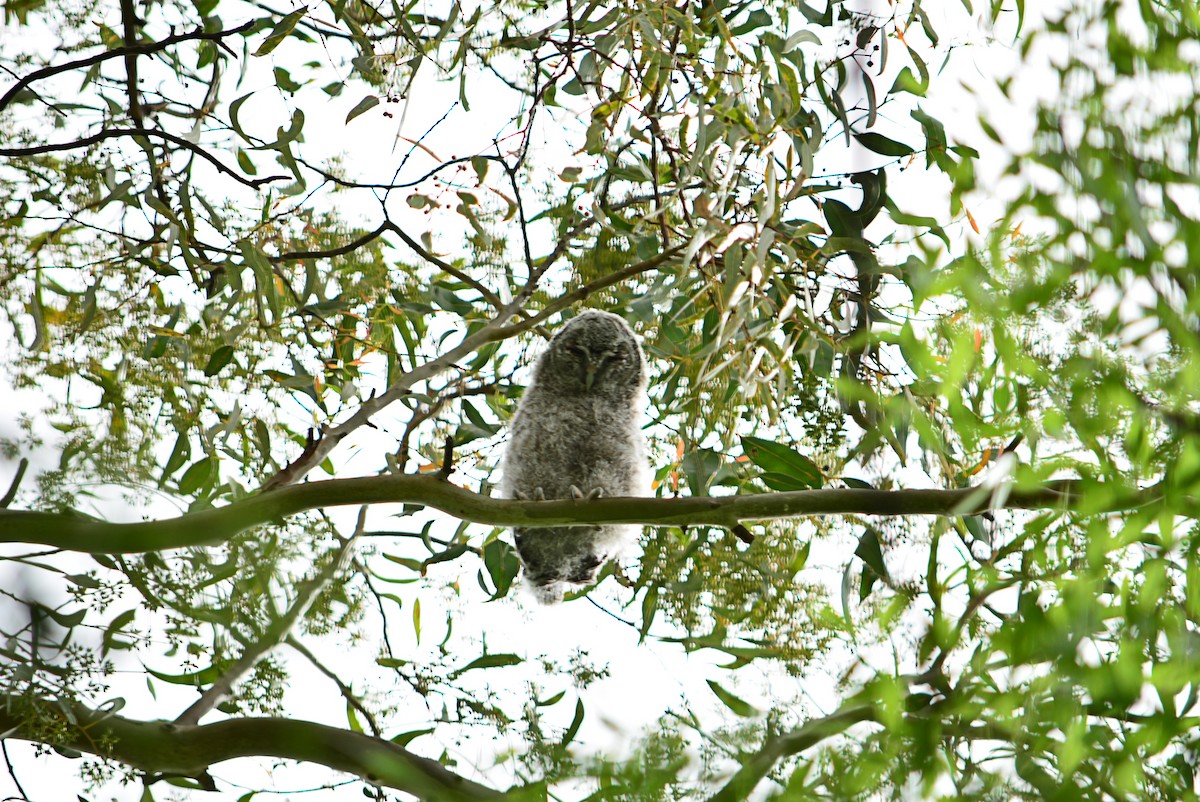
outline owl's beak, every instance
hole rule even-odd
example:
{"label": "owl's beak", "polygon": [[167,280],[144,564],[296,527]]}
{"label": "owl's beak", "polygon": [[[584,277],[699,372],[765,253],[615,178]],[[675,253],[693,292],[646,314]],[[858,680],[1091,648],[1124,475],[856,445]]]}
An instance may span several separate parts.
{"label": "owl's beak", "polygon": [[588,362],[585,368],[584,383],[586,391],[590,392],[594,384],[597,372],[600,366],[592,362]]}

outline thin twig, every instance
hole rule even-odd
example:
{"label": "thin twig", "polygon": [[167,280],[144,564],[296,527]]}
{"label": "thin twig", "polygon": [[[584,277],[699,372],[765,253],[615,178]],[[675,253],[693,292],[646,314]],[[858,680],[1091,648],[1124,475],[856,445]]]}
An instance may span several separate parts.
{"label": "thin twig", "polygon": [[0,148],[0,156],[13,157],[25,157],[40,154],[85,148],[106,140],[127,137],[153,137],[160,138],[196,154],[214,166],[218,171],[227,175],[247,186],[256,189],[265,184],[276,181],[292,179],[294,176],[275,175],[257,179],[249,179],[224,164],[204,148],[182,137],[159,130],[142,128],[117,128],[103,130],[89,136],[67,142],[51,143],[21,148]]}
{"label": "thin twig", "polygon": [[258,24],[257,19],[232,29],[222,31],[208,32],[198,29],[189,33],[172,36],[158,42],[117,48],[85,58],[37,70],[19,79],[0,99],[0,110],[4,109],[20,91],[32,83],[65,72],[94,65],[109,59],[121,57],[131,54],[152,54],[184,41],[195,40],[219,41],[226,37],[243,33]]}
{"label": "thin twig", "polygon": [[10,777],[22,799],[26,802],[30,802],[30,798],[24,789],[16,775],[15,770],[7,750],[7,741],[0,739],[0,752],[2,752]]}
{"label": "thin twig", "polygon": [[317,597],[340,572],[349,558],[365,522],[366,509],[365,505],[360,511],[355,535],[345,540],[330,563],[313,578],[301,586],[292,604],[286,612],[269,626],[258,641],[246,648],[241,657],[220,676],[199,699],[178,717],[174,723],[181,725],[195,725],[205,715],[231,694],[234,686],[257,665],[262,658],[287,638],[293,628],[307,612]]}
{"label": "thin twig", "polygon": [[286,644],[300,653],[319,671],[331,679],[337,686],[344,699],[366,719],[375,737],[382,737],[382,732],[373,713],[366,708],[350,687],[344,684],[336,673],[323,664],[307,647],[293,636],[289,635],[285,640]]}

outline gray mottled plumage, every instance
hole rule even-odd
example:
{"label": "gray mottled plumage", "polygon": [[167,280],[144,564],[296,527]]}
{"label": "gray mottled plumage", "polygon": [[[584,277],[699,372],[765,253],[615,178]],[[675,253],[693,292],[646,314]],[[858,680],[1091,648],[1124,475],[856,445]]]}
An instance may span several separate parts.
{"label": "gray mottled plumage", "polygon": [[[511,427],[511,438],[502,462],[501,495],[507,498],[558,499],[605,496],[640,496],[649,493],[649,478],[640,419],[646,404],[645,358],[634,334],[622,318],[604,311],[586,310],[566,324],[552,340],[535,365],[532,380],[521,401]],[[525,577],[538,599],[545,603],[560,602],[567,585],[592,583],[599,568],[637,537],[640,527],[628,525],[592,526],[514,529],[515,542],[525,570]]]}

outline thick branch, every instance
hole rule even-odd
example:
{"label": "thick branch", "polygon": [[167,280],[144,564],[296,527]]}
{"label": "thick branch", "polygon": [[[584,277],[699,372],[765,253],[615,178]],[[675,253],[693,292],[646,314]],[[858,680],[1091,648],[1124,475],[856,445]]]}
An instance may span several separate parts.
{"label": "thick branch", "polygon": [[590,523],[625,523],[662,526],[709,525],[730,528],[743,522],[817,515],[970,515],[997,508],[1035,509],[1071,507],[1089,512],[1127,509],[1161,501],[1157,488],[1138,491],[1106,490],[1103,485],[1089,484],[1087,498],[1080,493],[1080,482],[1066,480],[1035,488],[1013,489],[1001,502],[987,486],[955,490],[909,490],[829,489],[750,495],[664,499],[640,498],[605,498],[590,500],[520,501],[488,498],[432,476],[402,475],[321,481],[284,487],[220,507],[164,520],[116,524],[67,514],[0,510],[0,542],[38,543],[70,550],[97,553],[134,553],[225,542],[241,531],[313,509],[376,503],[416,503],[434,508],[461,520],[497,526],[543,527]]}
{"label": "thick branch", "polygon": [[[6,737],[38,742],[104,756],[146,772],[189,777],[199,776],[214,764],[241,757],[271,757],[314,763],[362,777],[372,783],[401,790],[422,799],[469,802],[503,798],[499,792],[456,775],[437,762],[412,753],[388,741],[311,722],[270,718],[233,719],[200,726],[179,725],[163,721],[142,721],[106,714],[78,705],[70,706],[77,725],[69,725],[56,705],[0,695],[0,730]],[[61,726],[45,727],[46,716],[59,721]]]}

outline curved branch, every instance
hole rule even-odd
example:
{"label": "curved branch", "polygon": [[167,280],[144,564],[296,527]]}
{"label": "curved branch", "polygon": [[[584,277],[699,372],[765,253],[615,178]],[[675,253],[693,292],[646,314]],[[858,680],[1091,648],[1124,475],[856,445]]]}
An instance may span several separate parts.
{"label": "curved branch", "polygon": [[125,129],[106,129],[85,137],[67,142],[55,143],[18,148],[0,148],[0,156],[11,157],[22,157],[82,148],[110,139],[125,137],[154,137],[168,141],[195,154],[212,164],[218,171],[227,175],[247,186],[256,189],[267,183],[282,180],[290,180],[293,176],[275,175],[257,179],[249,179],[227,166],[206,150],[182,137],[159,130],[142,128],[127,128]]}
{"label": "curved branch", "polygon": [[84,58],[40,69],[21,78],[0,98],[0,111],[7,107],[20,91],[34,82],[65,72],[94,65],[109,59],[133,55],[152,54],[178,43],[191,40],[202,40],[219,41],[226,37],[241,34],[257,25],[258,21],[254,20],[228,30],[209,32],[198,29],[189,33],[171,36],[157,42],[139,45],[133,45],[117,48]]}
{"label": "curved branch", "polygon": [[1097,500],[1105,486],[1091,482],[1085,499],[1080,481],[1062,480],[1038,487],[1014,489],[998,502],[994,488],[984,486],[953,490],[914,490],[828,489],[717,497],[672,498],[605,498],[590,500],[523,501],[489,498],[432,476],[408,474],[321,481],[283,487],[217,508],[212,508],[169,519],[118,524],[64,513],[0,510],[0,542],[37,543],[73,551],[119,554],[222,543],[244,530],[313,509],[377,503],[413,503],[431,507],[461,520],[495,526],[532,528],[595,523],[623,523],[659,526],[706,525],[731,528],[743,522],[817,515],[971,515],[994,509],[1063,509],[1077,502],[1089,512],[1129,509],[1162,500],[1160,489],[1112,490],[1104,503]]}
{"label": "curved branch", "polygon": [[[31,700],[26,697],[0,696],[0,731],[8,738],[23,739],[103,756],[147,772],[186,777],[199,777],[212,765],[240,757],[270,757],[314,763],[361,777],[371,783],[401,790],[422,799],[471,802],[504,798],[504,794],[453,773],[436,761],[413,754],[391,742],[313,722],[271,718],[232,719],[200,726],[179,725],[163,721],[141,721],[105,713],[79,705],[63,703],[74,719],[69,723],[60,706],[48,700]],[[45,727],[47,717],[60,726]]]}

